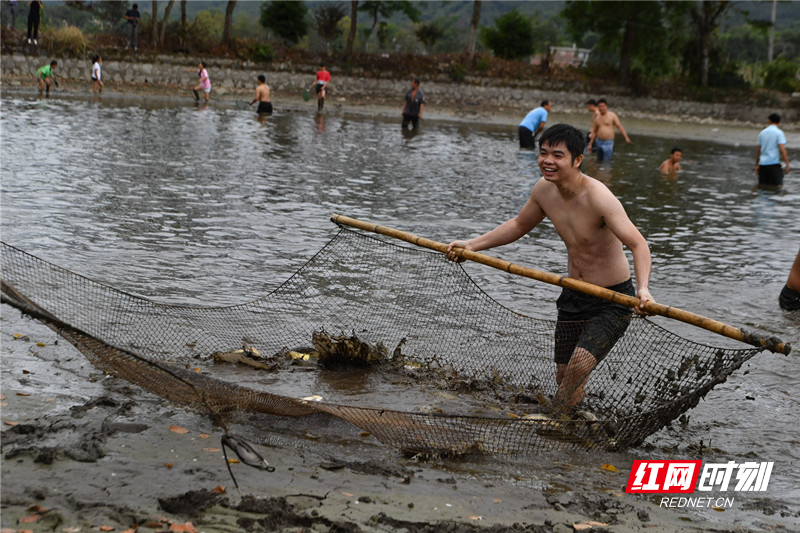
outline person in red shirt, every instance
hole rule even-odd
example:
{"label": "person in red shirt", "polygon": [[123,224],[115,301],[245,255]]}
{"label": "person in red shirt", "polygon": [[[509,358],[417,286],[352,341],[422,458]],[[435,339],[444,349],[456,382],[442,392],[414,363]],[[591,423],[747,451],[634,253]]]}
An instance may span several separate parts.
{"label": "person in red shirt", "polygon": [[318,111],[322,111],[324,105],[324,101],[331,78],[330,73],[326,70],[326,66],[324,63],[320,65],[320,70],[316,72],[315,90],[318,101]]}

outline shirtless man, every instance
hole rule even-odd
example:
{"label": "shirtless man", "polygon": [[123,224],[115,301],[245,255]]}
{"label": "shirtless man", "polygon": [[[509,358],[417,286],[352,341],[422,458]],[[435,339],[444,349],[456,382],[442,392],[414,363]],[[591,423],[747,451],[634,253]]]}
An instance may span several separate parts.
{"label": "shirtless man", "polygon": [[259,75],[257,79],[258,83],[256,90],[254,99],[248,104],[251,105],[259,101],[257,112],[260,115],[264,114],[271,115],[273,111],[273,108],[270,99],[270,88],[266,83],[266,79],[264,75]]}
{"label": "shirtless man", "polygon": [[595,149],[598,161],[610,161],[613,153],[614,145],[615,127],[619,130],[627,143],[632,143],[619,119],[617,114],[608,110],[606,99],[599,99],[597,103],[597,107],[599,114],[594,117],[590,136],[595,142]]}
{"label": "shirtless man", "polygon": [[[568,249],[568,271],[570,277],[634,296],[629,264],[622,245],[632,251],[639,307],[634,309],[639,314],[648,314],[645,310],[647,302],[654,302],[648,288],[651,266],[651,256],[647,242],[628,217],[621,203],[604,184],[580,171],[586,140],[585,134],[567,124],[558,124],[546,130],[541,136],[538,164],[543,176],[537,181],[527,202],[518,215],[485,234],[469,240],[457,240],[448,245],[447,258],[459,262],[459,248],[478,251],[510,243],[527,234],[546,218],[550,219]],[[631,309],[565,287],[557,301],[558,315],[555,343],[556,380],[559,386],[553,400],[554,412],[570,411],[585,396],[584,387],[592,370],[608,353],[627,328]]]}
{"label": "shirtless man", "polygon": [[682,150],[678,147],[674,147],[671,151],[670,158],[662,162],[659,169],[662,173],[669,174],[682,170],[681,169],[680,161],[682,160]]}

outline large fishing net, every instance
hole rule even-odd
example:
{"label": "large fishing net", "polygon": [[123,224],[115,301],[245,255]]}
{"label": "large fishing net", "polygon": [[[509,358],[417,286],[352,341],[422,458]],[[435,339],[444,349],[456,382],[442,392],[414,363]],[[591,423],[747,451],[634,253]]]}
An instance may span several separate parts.
{"label": "large fishing net", "polygon": [[204,412],[224,428],[239,420],[268,425],[274,418],[323,412],[345,420],[381,441],[411,454],[528,453],[563,446],[618,448],[635,446],[697,404],[703,396],[761,350],[720,348],[692,342],[640,317],[632,317],[623,336],[590,375],[584,400],[571,415],[548,415],[548,400],[557,390],[553,357],[557,323],[513,312],[484,293],[459,265],[439,254],[343,228],[316,255],[272,293],[245,304],[222,307],[167,305],[109,287],[7,245],[2,245],[2,300],[43,322],[78,348],[96,367],[174,403]]}

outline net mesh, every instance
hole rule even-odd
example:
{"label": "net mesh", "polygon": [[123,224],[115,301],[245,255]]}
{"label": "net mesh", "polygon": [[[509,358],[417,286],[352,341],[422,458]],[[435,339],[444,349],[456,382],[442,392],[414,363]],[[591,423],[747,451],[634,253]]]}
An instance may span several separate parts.
{"label": "net mesh", "polygon": [[[553,358],[556,322],[517,314],[495,301],[479,288],[460,266],[434,253],[343,228],[314,257],[271,294],[238,306],[216,307],[166,305],[96,282],[3,243],[2,248],[2,299],[42,321],[78,348],[96,367],[177,404],[204,412],[224,428],[247,412],[291,417],[323,412],[343,419],[407,453],[445,454],[482,453],[526,453],[563,446],[618,448],[635,446],[697,404],[704,395],[761,350],[756,348],[733,349],[708,346],[685,339],[641,317],[632,317],[626,332],[591,374],[580,416],[554,417],[544,414],[547,401],[557,390]],[[347,381],[369,379],[363,395],[328,384],[323,400],[297,392],[316,385],[355,362],[362,368],[345,373]],[[338,365],[322,364],[322,354],[348,346],[351,358],[338,358]],[[237,355],[244,364],[222,364],[220,354]],[[266,371],[248,366],[255,359]]]}

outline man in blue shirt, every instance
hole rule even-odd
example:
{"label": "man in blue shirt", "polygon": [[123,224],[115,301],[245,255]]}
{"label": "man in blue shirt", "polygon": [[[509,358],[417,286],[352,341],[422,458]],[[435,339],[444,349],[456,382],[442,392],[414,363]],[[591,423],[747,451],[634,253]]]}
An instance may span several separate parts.
{"label": "man in blue shirt", "polygon": [[[768,117],[769,125],[759,133],[756,157],[755,171],[759,178],[759,185],[764,185],[781,188],[783,184],[783,175],[790,170],[788,155],[785,147],[786,139],[783,131],[777,127],[781,119],[778,114],[773,113]],[[780,162],[781,155],[785,162],[785,169],[781,169]]]}
{"label": "man in blue shirt", "polygon": [[536,149],[536,137],[543,129],[553,102],[546,100],[542,100],[540,106],[529,112],[520,124],[518,129],[519,135],[520,148],[525,148]]}

